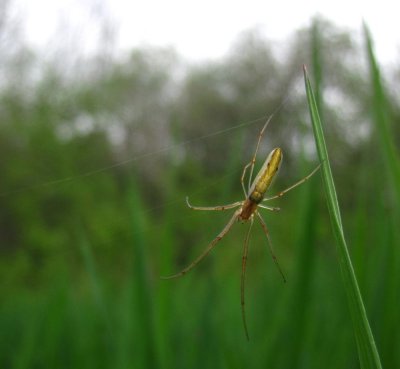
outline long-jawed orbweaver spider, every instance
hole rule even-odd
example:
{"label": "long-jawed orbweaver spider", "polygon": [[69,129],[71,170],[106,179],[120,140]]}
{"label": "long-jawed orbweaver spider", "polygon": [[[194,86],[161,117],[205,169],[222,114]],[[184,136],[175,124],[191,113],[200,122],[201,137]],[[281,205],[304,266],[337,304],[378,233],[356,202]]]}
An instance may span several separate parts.
{"label": "long-jawed orbweaver spider", "polygon": [[[185,268],[178,273],[170,276],[162,277],[162,279],[170,279],[182,276],[194,268],[215,246],[229,231],[234,223],[237,221],[245,222],[250,221],[250,225],[245,238],[243,249],[241,280],[241,305],[242,317],[245,333],[248,340],[249,338],[245,312],[245,292],[244,294],[246,267],[250,234],[254,219],[257,218],[266,236],[272,257],[285,283],[286,280],[275,255],[267,226],[257,208],[261,208],[273,211],[279,211],[279,208],[266,206],[262,203],[281,197],[288,192],[306,181],[317,172],[321,165],[319,165],[308,175],[291,186],[273,196],[268,198],[264,198],[266,192],[270,186],[281,165],[283,154],[281,148],[276,148],[271,151],[260,170],[252,182],[252,177],[259,146],[265,130],[272,117],[271,116],[260,131],[255,151],[251,161],[245,165],[241,178],[241,183],[245,197],[245,200],[230,204],[211,207],[204,207],[192,206],[186,197],[187,206],[193,210],[212,211],[223,211],[229,209],[238,208],[224,228],[197,258]],[[247,192],[244,183],[245,176],[249,167],[250,171]]]}

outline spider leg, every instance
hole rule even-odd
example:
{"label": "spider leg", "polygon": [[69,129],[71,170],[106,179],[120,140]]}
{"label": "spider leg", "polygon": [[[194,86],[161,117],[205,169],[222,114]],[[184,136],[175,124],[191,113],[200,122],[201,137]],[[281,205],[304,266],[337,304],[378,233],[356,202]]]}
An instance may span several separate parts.
{"label": "spider leg", "polygon": [[274,196],[269,198],[266,198],[262,201],[267,201],[282,197],[285,194],[305,182],[320,169],[321,165],[320,163],[311,173],[297,182],[291,186],[280,192]]}
{"label": "spider leg", "polygon": [[241,201],[230,204],[220,206],[208,207],[201,207],[193,206],[189,203],[189,199],[190,198],[186,197],[186,202],[188,207],[194,210],[214,211],[222,211],[228,209],[234,208],[239,206],[242,205],[243,202]]}
{"label": "spider leg", "polygon": [[248,166],[252,167],[250,169],[250,173],[248,185],[248,193],[250,190],[251,184],[254,167],[257,155],[261,140],[263,136],[265,130],[271,120],[273,116],[272,114],[267,120],[260,132],[258,138],[257,144],[256,147],[255,152],[251,161],[248,165]]}
{"label": "spider leg", "polygon": [[[266,122],[260,132],[258,138],[256,149],[252,159],[249,163],[245,165],[241,178],[241,182],[243,190],[245,197],[247,197],[248,193],[250,190],[254,168],[256,158],[261,140],[263,135],[266,128],[273,116],[274,115],[271,115]],[[248,191],[246,191],[244,183],[244,180],[246,172],[249,167],[251,168],[250,170],[250,174],[248,182]]]}
{"label": "spider leg", "polygon": [[249,241],[250,239],[250,234],[252,227],[254,219],[252,216],[250,226],[246,235],[246,236],[243,249],[242,264],[241,283],[241,303],[242,319],[245,332],[247,340],[249,340],[248,328],[247,327],[245,311],[245,282],[246,268],[248,252]]}
{"label": "spider leg", "polygon": [[205,257],[209,254],[209,253],[214,247],[228,232],[231,228],[234,223],[237,219],[241,211],[239,208],[238,210],[236,210],[232,217],[223,229],[218,235],[207,247],[194,261],[181,271],[173,275],[169,276],[161,277],[163,279],[169,279],[176,278],[182,276],[191,270]]}
{"label": "spider leg", "polygon": [[[248,195],[248,193],[246,191],[244,183],[244,180],[247,169],[252,165],[254,165],[252,161],[245,165],[245,166],[243,170],[243,172],[241,178],[241,183],[245,197],[249,196]],[[248,180],[251,181],[251,180],[252,179]]]}
{"label": "spider leg", "polygon": [[258,207],[272,211],[280,211],[280,208],[278,207],[271,207],[260,204],[258,204]]}
{"label": "spider leg", "polygon": [[282,277],[284,282],[286,282],[286,279],[284,275],[276,257],[274,251],[271,240],[269,235],[269,231],[267,227],[265,222],[257,210],[256,212],[255,212],[259,220],[265,234],[267,238],[270,251],[270,253]]}

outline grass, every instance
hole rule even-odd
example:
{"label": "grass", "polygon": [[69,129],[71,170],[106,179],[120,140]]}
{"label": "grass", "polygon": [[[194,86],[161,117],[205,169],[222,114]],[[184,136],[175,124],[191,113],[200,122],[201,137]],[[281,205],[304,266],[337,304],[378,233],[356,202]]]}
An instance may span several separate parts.
{"label": "grass", "polygon": [[[202,167],[172,165],[168,153],[156,157],[165,162],[165,171],[157,175],[162,193],[141,185],[139,172],[128,184],[119,179],[118,214],[110,217],[110,229],[119,230],[101,244],[101,232],[108,224],[96,223],[91,204],[81,208],[91,214],[90,219],[76,227],[77,212],[71,212],[71,228],[80,230],[59,264],[49,271],[43,283],[38,285],[35,280],[5,279],[19,282],[2,290],[0,309],[0,368],[159,368],[163,369],[196,368],[232,369],[236,368],[313,369],[360,368],[381,368],[400,368],[399,333],[400,312],[398,308],[400,284],[398,161],[387,95],[368,32],[366,36],[367,54],[370,61],[371,111],[375,142],[366,145],[367,155],[374,148],[373,159],[363,155],[357,163],[363,174],[350,185],[341,186],[340,176],[333,182],[331,164],[335,174],[345,167],[346,180],[352,180],[353,168],[329,160],[318,112],[324,111],[322,47],[318,38],[318,29],[314,29],[312,52],[316,103],[308,79],[306,83],[317,140],[329,213],[321,199],[322,187],[317,174],[309,181],[274,204],[282,208],[279,213],[264,213],[277,255],[288,281],[284,285],[270,257],[262,231],[254,227],[250,245],[246,286],[246,311],[251,340],[247,343],[240,315],[240,283],[241,253],[246,227],[238,223],[210,256],[188,275],[175,281],[161,281],[158,277],[177,270],[200,251],[226,223],[227,214],[208,214],[190,212],[185,206],[184,195],[190,195],[197,204],[235,201],[242,198],[239,178],[242,167],[249,159],[242,154],[247,143],[252,151],[259,127],[244,127],[233,137],[233,132],[225,133],[224,140],[231,143],[232,150],[223,151],[225,165],[214,179],[206,177]],[[277,178],[274,188],[278,190],[304,176],[315,164],[305,160],[293,163],[291,172]],[[262,149],[266,150],[288,142],[271,142],[267,136]],[[87,186],[78,189],[88,193],[99,187],[95,177],[92,189],[88,177]],[[210,135],[204,138],[204,150],[216,147]],[[152,171],[148,156],[141,158],[140,165]],[[41,255],[38,249],[34,268],[41,270]],[[21,258],[21,264],[15,274],[24,275],[25,259]],[[95,199],[101,203],[109,201],[105,190],[103,198]],[[176,143],[183,142],[184,138],[176,137]],[[26,224],[25,232],[35,226]],[[281,121],[271,123],[270,130]],[[113,174],[105,175],[112,182]],[[42,213],[33,213],[39,220]],[[380,354],[379,358],[371,330]],[[337,193],[342,201],[339,208]],[[284,161],[283,174],[288,166]],[[61,211],[65,203],[55,209]]]}
{"label": "grass", "polygon": [[385,190],[380,196],[381,204],[388,203],[387,210],[380,207],[381,218],[385,219],[380,243],[385,245],[381,272],[384,280],[382,289],[385,291],[383,300],[376,304],[382,303],[387,306],[379,332],[382,337],[383,344],[382,357],[389,362],[396,360],[393,354],[394,343],[400,339],[399,331],[393,322],[400,321],[400,315],[397,307],[400,299],[399,285],[400,273],[398,266],[400,262],[399,248],[400,240],[397,227],[400,222],[400,156],[394,140],[393,127],[393,121],[389,96],[386,90],[381,70],[374,52],[372,37],[366,24],[364,24],[364,34],[367,59],[369,63],[369,72],[371,91],[371,113],[373,118],[374,130],[378,138],[377,147],[383,169],[380,178],[385,185]]}
{"label": "grass", "polygon": [[345,238],[343,228],[339,206],[331,169],[321,121],[319,117],[318,108],[307,72],[305,65],[304,68],[304,76],[307,95],[310,112],[319,159],[322,164],[321,169],[325,191],[327,204],[334,234],[336,239],[338,258],[351,316],[352,316],[353,328],[357,343],[360,362],[362,368],[381,368],[380,358],[375,343],[365,309],[363,301],[355,274]]}
{"label": "grass", "polygon": [[396,196],[397,204],[399,207],[400,203],[400,159],[391,133],[390,108],[386,95],[387,95],[381,75],[381,72],[374,53],[372,39],[370,33],[366,24],[364,24],[364,32],[367,56],[370,68],[370,79],[372,87],[372,98],[371,100],[373,119],[380,142],[379,149],[381,150],[388,176]]}

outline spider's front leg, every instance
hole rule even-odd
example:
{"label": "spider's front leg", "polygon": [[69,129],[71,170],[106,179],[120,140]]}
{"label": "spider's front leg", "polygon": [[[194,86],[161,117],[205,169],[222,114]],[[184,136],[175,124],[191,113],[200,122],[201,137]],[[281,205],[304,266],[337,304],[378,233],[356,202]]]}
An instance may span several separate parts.
{"label": "spider's front leg", "polygon": [[190,209],[196,210],[209,211],[222,211],[233,208],[237,207],[243,204],[243,202],[241,201],[230,204],[217,206],[209,207],[201,207],[193,206],[189,203],[189,199],[190,198],[186,197],[186,201],[187,205]]}
{"label": "spider's front leg", "polygon": [[291,186],[280,192],[274,196],[273,196],[269,198],[266,198],[262,201],[268,201],[279,198],[286,194],[288,192],[297,187],[305,182],[317,172],[320,168],[322,164],[319,164],[311,173],[297,182]]}
{"label": "spider's front leg", "polygon": [[202,259],[206,257],[209,253],[215,246],[228,232],[231,228],[232,226],[238,218],[241,211],[241,209],[237,209],[239,210],[236,210],[232,217],[223,229],[218,235],[207,247],[194,261],[181,271],[178,273],[170,276],[162,277],[160,278],[164,279],[168,279],[177,278],[184,275],[185,274],[194,268]]}

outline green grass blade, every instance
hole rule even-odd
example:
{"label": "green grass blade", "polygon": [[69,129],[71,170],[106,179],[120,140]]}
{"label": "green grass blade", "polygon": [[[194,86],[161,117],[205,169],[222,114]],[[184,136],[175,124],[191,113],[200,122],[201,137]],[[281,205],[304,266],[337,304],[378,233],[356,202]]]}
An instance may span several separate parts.
{"label": "green grass blade", "polygon": [[134,333],[135,359],[142,361],[138,367],[153,368],[160,368],[159,359],[156,349],[156,336],[154,323],[153,296],[153,289],[151,283],[151,273],[149,269],[149,262],[150,258],[146,235],[143,230],[146,229],[146,219],[143,215],[143,208],[141,192],[136,177],[132,175],[130,189],[128,196],[131,218],[132,255],[134,262],[134,266],[131,277],[132,305],[132,313],[135,319],[131,328]]}
{"label": "green grass blade", "polygon": [[364,24],[364,32],[368,58],[370,69],[370,79],[371,81],[373,94],[371,103],[374,116],[374,122],[376,127],[376,131],[381,144],[380,145],[388,174],[396,194],[398,204],[400,204],[400,161],[398,153],[396,149],[390,127],[390,119],[388,115],[388,102],[384,86],[382,82],[380,69],[374,53],[372,39],[366,24]]}
{"label": "green grass blade", "polygon": [[79,230],[79,244],[80,250],[84,264],[85,269],[89,277],[92,295],[93,300],[98,311],[99,317],[103,322],[107,335],[105,344],[110,345],[108,340],[112,340],[113,336],[112,324],[111,323],[106,301],[106,298],[103,293],[103,287],[102,282],[96,267],[96,262],[93,254],[92,247],[90,243],[82,230]]}
{"label": "green grass blade", "polygon": [[354,328],[355,335],[358,348],[360,362],[362,368],[381,368],[381,365],[379,356],[368,320],[348,250],[344,235],[338,202],[331,170],[326,146],[321,122],[311,85],[307,73],[306,67],[304,65],[304,72],[305,84],[308,101],[318,155],[322,165],[321,169],[326,196],[327,204],[336,241],[340,267]]}
{"label": "green grass blade", "polygon": [[[376,305],[384,306],[386,310],[380,325],[379,339],[382,348],[381,352],[382,362],[388,367],[399,367],[399,357],[392,354],[399,351],[393,349],[393,342],[399,342],[399,334],[395,322],[400,321],[398,302],[400,298],[400,271],[398,267],[400,263],[398,224],[400,224],[400,157],[398,147],[396,147],[395,120],[393,114],[391,117],[391,106],[395,103],[388,92],[385,81],[382,77],[381,69],[375,55],[372,36],[366,24],[364,22],[364,34],[366,49],[366,53],[369,64],[371,95],[370,105],[374,124],[374,135],[378,138],[377,148],[380,152],[380,157],[385,169],[380,180],[384,184],[383,191],[385,197],[382,201],[387,202],[388,207],[384,206],[384,212],[381,219],[384,219],[384,231],[381,231],[382,243],[385,247],[381,249],[387,261],[382,268],[385,277],[385,281],[382,285]],[[383,207],[379,207],[378,212],[381,212]]]}

